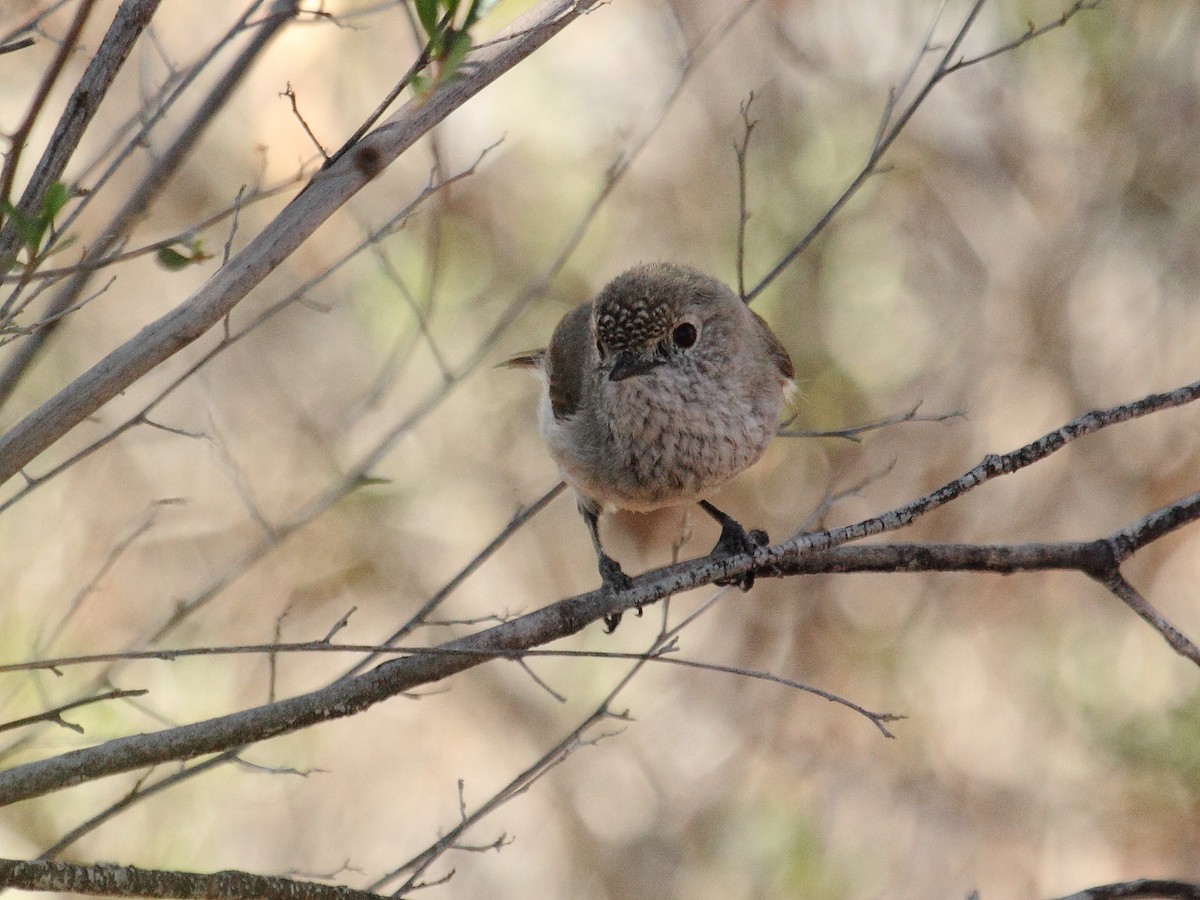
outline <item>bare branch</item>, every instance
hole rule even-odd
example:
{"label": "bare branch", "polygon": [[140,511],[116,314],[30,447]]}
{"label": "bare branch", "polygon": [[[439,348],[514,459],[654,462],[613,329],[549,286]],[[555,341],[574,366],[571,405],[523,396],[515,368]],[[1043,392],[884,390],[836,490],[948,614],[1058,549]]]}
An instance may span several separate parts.
{"label": "bare branch", "polygon": [[139,802],[177,785],[193,777],[230,762],[237,761],[239,750],[235,749],[218,755],[191,766],[185,766],[176,772],[148,785],[144,783],[149,776],[148,771],[126,795],[113,802],[66,833],[40,854],[39,859],[51,859],[86,835]]}
{"label": "bare branch", "polygon": [[597,724],[613,716],[611,706],[619,695],[657,650],[673,638],[673,633],[656,638],[646,656],[638,659],[594,710],[575,728],[533,764],[514,778],[504,787],[471,813],[460,812],[460,823],[444,836],[398,868],[387,874],[371,885],[369,889],[376,890],[407,872],[411,873],[406,881],[394,894],[401,895],[412,889],[420,886],[419,879],[438,858],[456,846],[459,838],[466,830],[506,802],[525,792],[551,770],[561,764],[577,749],[585,745],[584,735]]}
{"label": "bare branch", "polygon": [[[231,64],[179,134],[129,196],[98,238],[88,249],[71,279],[58,292],[50,303],[46,317],[48,327],[37,330],[22,343],[0,374],[0,406],[8,400],[21,378],[57,325],[59,314],[73,306],[100,261],[124,236],[173,176],[258,58],[281,29],[296,13],[296,0],[275,0],[272,14],[262,19],[249,43]],[[19,425],[0,439],[1,446],[19,429]],[[0,470],[0,483],[7,480]],[[191,341],[183,340],[176,349]],[[127,345],[139,341],[135,336]]]}
{"label": "bare branch", "polygon": [[[128,56],[134,44],[152,18],[162,0],[124,0],[114,16],[112,23],[68,101],[52,136],[48,139],[44,153],[29,180],[17,207],[27,212],[38,208],[51,185],[60,179],[81,138]],[[16,232],[9,224],[0,234],[0,261],[13,256],[16,248]],[[8,198],[8,188],[3,188],[2,197]],[[7,267],[0,263],[0,272]]]}
{"label": "bare branch", "polygon": [[102,695],[90,697],[62,705],[35,715],[12,721],[0,723],[0,732],[23,727],[42,722],[52,722],[80,734],[84,734],[84,729],[80,726],[62,719],[61,714],[67,711],[100,702],[111,700],[142,696],[149,692],[145,690],[113,690]]}
{"label": "bare branch", "polygon": [[750,118],[750,110],[755,98],[752,90],[747,98],[742,104],[740,110],[743,123],[743,135],[740,144],[735,143],[734,147],[737,164],[738,180],[738,221],[736,251],[737,285],[739,297],[746,301],[745,280],[745,249],[746,227],[750,217],[747,198],[747,159],[750,140],[757,121]]}
{"label": "bare branch", "polygon": [[[1199,383],[1107,409],[1090,412],[1022,448],[1002,456],[990,456],[964,476],[907,505],[856,524],[802,536],[750,553],[718,558],[708,557],[658,570],[635,579],[631,588],[618,594],[603,589],[578,596],[441,646],[439,652],[389,661],[364,674],[342,680],[318,690],[253,709],[150,734],[127,737],[0,772],[0,806],[73,784],[172,760],[189,759],[291,732],[330,719],[353,715],[382,700],[475,666],[481,661],[480,653],[513,658],[536,646],[577,632],[593,621],[657,601],[667,595],[753,570],[760,572],[863,537],[898,529],[996,476],[1015,472],[1053,453],[1076,438],[1150,412],[1184,404],[1200,396]],[[1200,516],[1199,494],[1185,502],[1186,514],[1175,518],[1182,523]],[[1161,533],[1147,527],[1148,536]]]}
{"label": "bare branch", "polygon": [[1073,17],[1082,11],[1097,10],[1105,0],[1076,0],[1059,18],[1039,27],[1031,23],[1025,33],[1011,41],[994,49],[975,57],[962,59],[946,68],[945,73],[949,74],[970,66],[986,61],[1014,50],[1047,33],[1065,26]]}
{"label": "bare branch", "polygon": [[36,43],[35,39],[31,38],[20,39],[0,46],[0,55],[6,54],[28,48]]}
{"label": "bare branch", "polygon": [[1164,617],[1118,572],[1114,572],[1098,580],[1156,630],[1176,652],[1200,667],[1200,649],[1189,639],[1180,632]]}
{"label": "bare branch", "polygon": [[808,431],[792,430],[785,427],[777,432],[777,437],[798,438],[841,438],[858,444],[862,434],[899,424],[914,422],[925,422],[942,423],[952,419],[965,417],[966,413],[962,411],[954,411],[942,414],[918,414],[917,411],[921,404],[919,403],[907,412],[887,417],[883,419],[844,429],[821,431]]}
{"label": "bare branch", "polygon": [[[976,0],[935,69],[915,96],[892,121],[877,134],[867,160],[859,172],[816,223],[789,249],[769,272],[744,297],[747,303],[751,302],[783,272],[813,241],[872,176],[880,171],[881,160],[937,85],[949,75],[965,67],[1018,47],[1037,36],[1062,25],[1079,11],[1096,7],[1099,2],[1076,2],[1061,19],[1041,29],[1031,29],[1028,33],[996,50],[970,60],[955,59],[963,42],[972,28],[985,0]],[[898,94],[894,90],[888,100],[882,122],[887,123],[891,117]],[[927,42],[921,56],[932,49]]]}
{"label": "bare branch", "polygon": [[[0,171],[0,204],[10,202],[16,173],[24,148],[54,86],[68,59],[75,49],[83,29],[94,7],[95,0],[81,0],[72,23],[53,60],[45,72],[24,119],[8,139],[9,147],[3,167]],[[5,230],[8,235],[0,234],[0,261],[10,256],[16,245],[15,238],[16,231],[12,222],[7,222]],[[23,206],[23,211],[30,212],[30,208]]]}
{"label": "bare branch", "polygon": [[224,871],[208,874],[148,869],[107,864],[78,865],[64,862],[0,859],[0,885],[33,891],[65,891],[93,895],[163,898],[194,898],[198,900],[256,900],[263,897],[294,898],[298,900],[385,900],[381,895],[340,886],[331,886],[235,871]]}
{"label": "bare branch", "polygon": [[[288,176],[276,184],[256,189],[247,197],[243,186],[231,205],[191,224],[184,230],[152,242],[117,252],[110,252],[90,268],[93,273],[129,260],[156,253],[160,250],[190,241],[196,234],[227,219],[231,219],[230,232],[227,237],[221,265],[227,264],[233,238],[236,234],[238,214],[249,204],[271,199],[293,188],[306,177],[303,170],[295,174]],[[80,264],[55,268],[40,267],[36,272],[24,272],[19,276],[5,276],[1,281],[7,283],[19,280],[28,282],[55,281],[78,274],[80,270]],[[77,303],[72,309],[82,305]]]}
{"label": "bare branch", "polygon": [[[390,646],[414,631],[419,626],[426,623],[428,618],[445,600],[454,591],[522,527],[565,490],[565,483],[560,482],[534,502],[516,513],[503,529],[440,589],[436,592],[409,618],[407,622],[389,636],[383,643]],[[379,657],[373,652],[345,673],[344,677],[349,677],[359,673]]]}
{"label": "bare branch", "polygon": [[330,157],[299,110],[296,95],[289,81],[280,96],[287,98],[290,102],[293,114],[325,162],[329,161]]}
{"label": "bare branch", "polygon": [[877,517],[817,534],[804,535],[778,545],[728,559],[728,575],[738,575],[754,567],[738,568],[754,558],[773,562],[904,527],[924,515],[995,477],[1014,473],[1058,451],[1077,438],[1094,433],[1104,428],[1168,408],[1178,407],[1200,398],[1200,381],[1170,391],[1151,395],[1136,401],[1086,413],[1031,443],[1003,455],[990,455],[970,471],[917,500]]}
{"label": "bare branch", "polygon": [[764,672],[742,668],[680,658],[672,656],[655,656],[649,658],[657,662],[702,670],[735,675],[782,685],[817,696],[828,701],[845,707],[865,717],[875,725],[884,737],[894,740],[895,736],[885,725],[904,720],[906,716],[897,714],[874,712],[836,694],[790,679]]}
{"label": "bare branch", "polygon": [[1144,900],[1200,900],[1200,883],[1179,881],[1164,879],[1138,879],[1130,881],[1091,887],[1058,900],[1131,900],[1131,898],[1144,898]]}
{"label": "bare branch", "polygon": [[[26,463],[125,388],[215,326],[239,301],[335,211],[440,120],[554,36],[591,6],[591,0],[552,0],[515,24],[516,37],[489,51],[475,52],[469,73],[444,85],[420,102],[412,102],[360,143],[354,151],[336,160],[323,170],[280,215],[191,297],[119,347],[0,437],[0,484],[17,474]],[[262,44],[275,31],[265,26],[255,39]],[[270,20],[278,29],[281,16]]]}

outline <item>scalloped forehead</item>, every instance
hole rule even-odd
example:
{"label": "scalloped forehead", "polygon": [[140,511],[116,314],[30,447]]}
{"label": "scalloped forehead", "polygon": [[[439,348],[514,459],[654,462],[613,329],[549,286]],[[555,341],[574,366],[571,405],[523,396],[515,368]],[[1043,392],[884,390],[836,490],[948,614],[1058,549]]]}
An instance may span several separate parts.
{"label": "scalloped forehead", "polygon": [[664,298],[640,293],[610,292],[606,290],[596,302],[594,310],[594,319],[597,336],[609,348],[638,347],[649,345],[661,339],[671,328],[673,316],[671,308]]}
{"label": "scalloped forehead", "polygon": [[718,302],[727,290],[721,283],[686,267],[663,263],[638,266],[616,277],[604,288],[594,302],[592,319],[597,337],[608,347],[617,349],[644,347],[657,342],[667,335],[685,306],[692,306],[698,301]]}

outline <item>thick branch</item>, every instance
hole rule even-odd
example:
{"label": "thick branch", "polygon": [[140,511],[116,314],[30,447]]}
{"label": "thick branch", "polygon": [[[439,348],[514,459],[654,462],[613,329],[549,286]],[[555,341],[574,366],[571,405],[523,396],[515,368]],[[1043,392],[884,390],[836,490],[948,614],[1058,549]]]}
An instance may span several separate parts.
{"label": "thick branch", "polygon": [[1112,567],[1113,555],[1106,539],[1092,541],[1006,545],[939,543],[895,543],[861,546],[841,546],[789,558],[780,563],[755,571],[759,577],[787,577],[805,574],[887,572],[940,572],[965,571],[1004,574],[1052,570],[1072,570],[1088,572]]}
{"label": "thick branch", "polygon": [[[1109,408],[1088,412],[1023,447],[1002,455],[991,454],[969,471],[932,492],[892,511],[849,525],[822,532],[800,535],[786,542],[754,552],[726,558],[722,579],[752,571],[769,571],[772,567],[820,550],[905,527],[924,515],[996,477],[1017,472],[1051,455],[1078,438],[1110,426],[1166,409],[1183,405],[1200,398],[1200,381],[1179,388]],[[1118,551],[1117,564],[1127,555],[1122,548],[1129,541],[1135,546],[1139,536],[1152,539],[1195,519],[1200,513],[1200,501],[1194,496],[1162,509],[1140,528],[1136,525],[1111,537]]]}
{"label": "thick branch", "polygon": [[382,895],[353,889],[235,871],[200,873],[146,869],[108,864],[79,865],[53,861],[28,861],[0,859],[0,885],[32,891],[68,891],[80,894],[156,898],[195,898],[199,900],[257,900],[264,897],[279,898],[283,900],[382,900]]}
{"label": "thick branch", "polygon": [[438,653],[387,661],[370,672],[303,695],[199,723],[117,739],[34,763],[19,766],[0,773],[0,806],[108,775],[132,771],[162,762],[196,758],[294,731],[328,720],[348,716],[417,686],[434,682],[486,661],[488,654],[505,657],[519,656],[521,651],[575,633],[603,616],[614,599],[611,594],[596,591],[551,606],[484,631],[443,645]]}
{"label": "thick branch", "polygon": [[1160,879],[1140,879],[1136,880],[1093,887],[1059,899],[1061,900],[1129,900],[1133,898],[1144,898],[1144,900],[1200,900],[1200,883]]}

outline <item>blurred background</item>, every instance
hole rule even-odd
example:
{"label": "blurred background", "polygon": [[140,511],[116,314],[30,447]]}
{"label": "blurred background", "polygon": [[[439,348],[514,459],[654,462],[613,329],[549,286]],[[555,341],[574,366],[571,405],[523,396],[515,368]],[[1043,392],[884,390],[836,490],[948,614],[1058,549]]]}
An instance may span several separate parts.
{"label": "blurred background", "polygon": [[[736,284],[740,108],[752,92],[746,282],[753,286],[819,218],[865,163],[891,88],[902,85],[927,36],[944,48],[970,4],[927,0],[615,1],[598,7],[476,98],[365,189],[233,312],[226,347],[219,328],[147,376],[32,464],[35,477],[121,426],[216,349],[135,427],[0,512],[0,661],[127,650],[319,639],[353,609],[340,641],[383,641],[559,478],[537,437],[535,381],[491,364],[545,342],[559,317],[634,262],[663,259],[689,263]],[[603,722],[557,767],[466,834],[465,842],[500,851],[448,853],[425,874],[429,897],[728,898],[1027,898],[1144,876],[1200,880],[1200,718],[1196,671],[1115,598],[1080,575],[858,575],[759,582],[750,594],[727,591],[681,633],[681,657],[781,675],[905,717],[889,741],[858,714],[776,683],[650,664],[611,703],[631,720]],[[1086,412],[1200,378],[1200,6],[1163,0],[1107,4],[1016,50],[954,74],[935,89],[867,186],[754,304],[789,348],[798,372],[794,428],[837,430],[912,410],[963,417],[891,426],[854,441],[782,437],[717,503],[778,540],[803,528],[852,522],[899,505]],[[368,885],[420,852],[581,724],[630,668],[628,660],[533,658],[528,669],[495,662],[367,713],[247,749],[241,758],[146,798],[72,842],[59,857],[207,871],[234,868]],[[276,214],[320,162],[284,91],[327,151],[340,146],[403,73],[415,50],[412,24],[399,4],[327,0],[283,30],[129,237],[128,250],[180,234],[214,257],[173,272],[140,254],[92,280],[106,291],[67,319],[0,415],[7,428],[155,317],[180,303]],[[1101,537],[1198,488],[1200,418],[1187,407],[1110,429],[929,515],[901,539],[1027,542]],[[353,656],[208,656],[2,675],[0,718],[15,720],[109,684],[150,694],[72,712],[85,734],[49,725],[4,734],[0,759],[12,766],[117,736],[198,720],[322,686],[353,663]],[[46,265],[69,266],[183,125],[239,38],[101,186],[98,177],[164,83],[200,61],[245,7],[229,1],[162,6],[65,179],[96,194],[64,233],[76,241]],[[432,644],[598,586],[588,533],[565,493],[522,528],[440,605],[408,642]],[[34,857],[103,809],[174,771],[108,779],[3,810],[0,856]],[[1200,542],[1194,528],[1159,541],[1125,566],[1129,579],[1186,634],[1200,637]],[[717,530],[705,517],[681,510],[604,521],[611,552],[633,573],[709,550]],[[42,20],[36,46],[0,57],[0,130],[16,129],[76,7],[70,2]],[[1062,15],[1065,2],[991,0],[962,48],[971,57]],[[594,625],[561,649],[641,652],[663,626],[661,604],[606,636]],[[59,110],[117,6],[100,0],[49,108]],[[533,4],[502,0],[476,31],[484,40]],[[9,0],[0,16],[5,34],[51,4]],[[672,626],[714,598],[710,589],[670,600]],[[354,489],[346,474],[375,452],[374,483]],[[423,187],[475,167],[398,220]],[[51,115],[33,133],[24,178],[51,131]],[[921,58],[906,96],[925,83],[934,56]],[[0,488],[0,504],[24,490],[17,479]],[[228,214],[245,185],[235,234]]]}

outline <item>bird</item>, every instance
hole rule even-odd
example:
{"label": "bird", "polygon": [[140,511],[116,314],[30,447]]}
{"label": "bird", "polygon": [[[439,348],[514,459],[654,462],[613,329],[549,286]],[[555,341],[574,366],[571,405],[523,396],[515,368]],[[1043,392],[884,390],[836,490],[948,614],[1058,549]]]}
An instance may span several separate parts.
{"label": "bird", "polygon": [[[539,412],[540,433],[565,482],[573,489],[593,543],[604,588],[620,592],[632,582],[600,542],[599,515],[618,510],[646,512],[695,502],[721,526],[721,536],[709,555],[730,555],[765,546],[769,539],[763,530],[746,531],[736,520],[709,502],[707,497],[760,459],[777,430],[784,405],[794,388],[794,368],[788,352],[766,322],[724,283],[691,267],[665,262],[639,264],[611,280],[594,298],[573,308],[558,323],[546,348],[514,355],[499,365],[533,370],[544,382]],[[753,572],[718,582],[751,589]],[[618,614],[605,619],[610,632],[620,620]]]}

